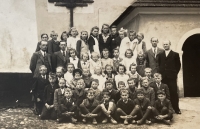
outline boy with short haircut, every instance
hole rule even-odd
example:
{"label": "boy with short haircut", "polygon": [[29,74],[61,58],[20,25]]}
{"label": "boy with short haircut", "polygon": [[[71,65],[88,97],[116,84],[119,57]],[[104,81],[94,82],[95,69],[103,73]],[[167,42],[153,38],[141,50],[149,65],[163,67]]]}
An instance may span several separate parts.
{"label": "boy with short haircut", "polygon": [[73,72],[73,78],[70,82],[70,89],[74,90],[76,87],[78,79],[79,80],[83,80],[82,77],[82,70],[80,69],[74,69]]}
{"label": "boy with short haircut", "polygon": [[61,102],[59,106],[58,104],[59,109],[58,107],[57,119],[58,117],[57,122],[63,122],[69,120],[73,123],[75,124],[78,121],[73,117],[77,116],[77,106],[76,106],[74,101],[72,97],[72,93],[71,89],[67,88],[65,90],[64,96],[61,100]]}
{"label": "boy with short haircut", "polygon": [[108,80],[105,82],[105,89],[101,92],[109,92],[110,94],[110,99],[116,102],[117,101],[116,94],[119,92],[113,88],[114,84],[112,81]]}
{"label": "boy with short haircut", "polygon": [[[156,94],[158,90],[162,90],[163,91],[166,93],[166,97],[169,101],[170,99],[170,94],[169,89],[167,85],[161,82],[162,79],[162,75],[158,73],[155,73],[154,76],[155,82],[151,83],[150,86],[150,88],[151,86],[154,90]],[[158,99],[157,96],[157,94],[155,99],[157,100]]]}
{"label": "boy with short haircut", "polygon": [[54,108],[53,102],[54,98],[54,91],[58,88],[60,87],[56,84],[56,74],[52,73],[50,73],[49,76],[49,80],[50,84],[45,87],[44,92],[44,100],[45,106],[43,108],[40,118],[43,119],[51,119],[55,120],[56,118],[56,112]]}
{"label": "boy with short haircut", "polygon": [[121,97],[121,92],[120,94],[121,90],[127,89],[126,88],[125,83],[123,81],[119,81],[118,84],[117,90],[118,88],[117,93],[115,99],[115,103],[119,102],[118,101]]}
{"label": "boy with short haircut", "polygon": [[152,76],[152,69],[150,68],[145,68],[144,70],[145,74],[144,72],[145,76],[143,77],[147,77],[150,85],[152,83],[155,82],[155,80]]}
{"label": "boy with short haircut", "polygon": [[124,120],[124,123],[125,125],[129,124],[129,121],[134,119],[136,117],[132,115],[132,112],[135,106],[134,101],[129,98],[129,94],[128,90],[121,90],[120,93],[121,93],[121,97],[119,101],[117,102],[116,107],[117,105],[116,116],[117,116],[119,120]]}
{"label": "boy with short haircut", "polygon": [[130,73],[129,71],[128,74],[130,78],[134,78],[135,79],[136,87],[140,88],[140,84],[141,76],[137,73],[136,69],[137,65],[134,63],[132,63],[129,68]]}
{"label": "boy with short haircut", "polygon": [[64,68],[60,66],[56,68],[57,82],[56,80],[57,85],[59,81],[61,78],[64,78]]}
{"label": "boy with short haircut", "polygon": [[133,100],[137,98],[136,91],[137,91],[136,82],[137,80],[133,78],[130,78],[127,80],[128,88],[127,90],[129,91],[129,98]]}
{"label": "boy with short haircut", "polygon": [[151,108],[151,104],[149,100],[149,99],[144,96],[144,91],[142,90],[137,90],[137,97],[134,101],[135,105],[135,107],[132,113],[132,116],[136,116],[136,117],[132,122],[133,124],[137,123],[139,125],[143,124],[146,120],[146,124],[151,124],[151,123],[150,119],[149,121],[151,113],[152,106]]}
{"label": "boy with short haircut", "polygon": [[49,84],[47,73],[47,69],[45,65],[41,65],[39,68],[39,75],[40,73],[39,77],[35,78],[35,80],[30,92],[31,94],[32,92],[33,98],[32,98],[34,102],[34,114],[39,115],[41,114],[43,106],[44,106],[44,102],[43,98],[44,96],[44,92],[45,86]]}
{"label": "boy with short haircut", "polygon": [[78,80],[76,84],[76,88],[72,91],[73,95],[72,97],[74,100],[76,105],[79,107],[79,106],[85,98],[86,97],[86,93],[87,93],[84,88],[85,88],[85,84],[83,80],[81,79],[79,80]]}
{"label": "boy with short haircut", "polygon": [[159,121],[160,121],[168,125],[172,124],[170,122],[173,117],[173,110],[170,100],[167,99],[166,96],[165,92],[161,90],[158,90],[157,95],[158,99],[156,100],[153,109],[152,107],[152,111],[156,120]]}
{"label": "boy with short haircut", "polygon": [[118,69],[119,64],[123,64],[123,59],[119,57],[119,49],[115,48],[114,50],[113,48],[113,69],[116,73],[117,71],[117,67]]}
{"label": "boy with short haircut", "polygon": [[97,79],[93,79],[91,84],[91,88],[89,89],[92,89],[94,91],[94,95],[96,100],[101,101],[102,97],[101,92],[98,88],[99,84],[99,80]]}
{"label": "boy with short haircut", "polygon": [[66,87],[65,89],[66,84],[65,86],[66,82],[67,81],[63,78],[60,79],[58,84],[60,88],[56,89],[54,93],[54,107],[57,113],[59,106],[58,108],[59,104],[60,106],[61,100],[64,96],[65,91]]}
{"label": "boy with short haircut", "polygon": [[102,123],[104,124],[108,122],[108,119],[111,123],[116,124],[118,123],[116,122],[118,121],[114,120],[113,116],[114,118],[114,114],[116,106],[114,102],[110,99],[110,93],[108,92],[103,92],[102,94],[103,98],[101,102],[100,103],[99,107],[98,105],[97,112],[99,112],[100,110],[101,114],[101,118],[103,118]]}
{"label": "boy with short haircut", "polygon": [[65,81],[66,79],[66,86],[69,87],[70,87],[70,82],[73,78],[73,71],[75,68],[73,63],[68,63],[67,66],[67,71],[64,75]]}
{"label": "boy with short haircut", "polygon": [[141,85],[142,85],[141,89],[143,90],[144,94],[144,96],[150,100],[151,104],[151,106],[153,106],[155,101],[155,93],[153,88],[149,86],[149,79],[147,77],[143,77],[141,80]]}
{"label": "boy with short haircut", "polygon": [[92,123],[96,125],[97,124],[96,117],[97,117],[101,114],[97,113],[97,108],[99,104],[99,101],[95,99],[94,98],[94,91],[91,89],[90,88],[87,92],[87,98],[83,100],[83,101],[80,105],[80,113],[83,118],[82,122],[83,121],[85,123],[89,120],[87,119],[92,119]]}

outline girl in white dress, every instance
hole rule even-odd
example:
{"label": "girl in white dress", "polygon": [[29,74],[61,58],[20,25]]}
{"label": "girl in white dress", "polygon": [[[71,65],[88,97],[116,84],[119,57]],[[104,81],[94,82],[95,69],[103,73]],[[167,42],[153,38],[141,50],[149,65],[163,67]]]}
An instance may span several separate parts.
{"label": "girl in white dress", "polygon": [[67,46],[68,50],[72,48],[76,50],[77,41],[80,40],[77,36],[78,34],[78,32],[76,28],[74,27],[72,27],[69,32],[70,37],[68,38],[67,39]]}
{"label": "girl in white dress", "polygon": [[119,35],[122,40],[121,41],[120,48],[119,49],[120,53],[120,57],[123,58],[125,57],[125,51],[128,49],[130,49],[130,40],[127,36],[127,30],[126,30],[122,28],[119,30]]}

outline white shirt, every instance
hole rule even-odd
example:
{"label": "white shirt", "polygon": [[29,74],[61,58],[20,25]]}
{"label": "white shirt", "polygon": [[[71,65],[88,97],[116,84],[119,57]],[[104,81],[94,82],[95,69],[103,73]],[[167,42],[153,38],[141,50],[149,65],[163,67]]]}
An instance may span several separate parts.
{"label": "white shirt", "polygon": [[105,89],[105,84],[106,78],[101,75],[93,74],[92,77],[94,79],[98,79],[99,80],[99,84],[98,88],[100,91],[104,91],[102,90]]}
{"label": "white shirt", "polygon": [[78,63],[79,59],[76,57],[73,59],[72,57],[68,58],[70,59],[70,63],[73,63],[75,67],[75,69],[78,68]]}
{"label": "white shirt", "polygon": [[80,62],[82,69],[89,69],[90,65],[90,64],[89,60],[84,63],[85,62],[81,60]]}
{"label": "white shirt", "polygon": [[125,57],[123,60],[123,62],[125,66],[127,71],[129,71],[129,68],[132,63],[136,63],[136,58],[134,56],[130,58]]}
{"label": "white shirt", "polygon": [[64,74],[64,78],[66,81],[66,86],[70,87],[68,86],[70,86],[70,82],[73,78],[73,77],[72,73],[67,72]]}
{"label": "white shirt", "polygon": [[121,42],[119,50],[120,52],[120,57],[123,58],[125,57],[125,53],[127,49],[130,49],[130,39],[128,37],[124,37]]}
{"label": "white shirt", "polygon": [[61,93],[64,94],[65,89],[63,89],[65,88],[61,89]]}
{"label": "white shirt", "polygon": [[90,60],[90,70],[91,74],[94,74],[94,68],[97,67],[102,67],[102,63],[100,59],[95,62],[91,59]]}
{"label": "white shirt", "polygon": [[157,52],[157,47],[153,48],[155,47],[152,47],[152,50],[155,55],[156,58]]}
{"label": "white shirt", "polygon": [[165,53],[166,57],[167,57],[171,50],[165,50]]}
{"label": "white shirt", "polygon": [[97,38],[96,38],[92,36],[95,42],[95,45],[93,45],[94,52],[97,52],[100,56],[99,45]]}
{"label": "white shirt", "polygon": [[43,55],[47,53],[45,52],[41,50],[40,50],[43,56],[45,56]]}
{"label": "white shirt", "polygon": [[123,81],[125,84],[126,88],[128,88],[127,83],[128,78],[129,80],[129,76],[125,74],[121,75],[119,74],[115,76],[115,80],[117,87],[118,90],[118,83],[119,81]]}
{"label": "white shirt", "polygon": [[72,48],[76,49],[77,41],[80,39],[78,37],[74,38],[75,37],[70,37],[68,38],[67,39],[67,46],[68,48]]}

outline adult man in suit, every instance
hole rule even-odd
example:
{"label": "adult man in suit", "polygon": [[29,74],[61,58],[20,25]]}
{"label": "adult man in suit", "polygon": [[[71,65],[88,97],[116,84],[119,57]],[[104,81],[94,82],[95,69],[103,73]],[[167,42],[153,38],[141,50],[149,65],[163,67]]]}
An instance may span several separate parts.
{"label": "adult man in suit", "polygon": [[151,40],[152,48],[147,51],[146,53],[147,67],[150,67],[152,70],[152,75],[155,75],[153,74],[158,72],[158,64],[157,59],[158,61],[157,56],[157,55],[165,50],[162,49],[157,47],[157,45],[159,42],[157,38],[156,37],[152,37]]}
{"label": "adult man in suit", "polygon": [[61,41],[59,46],[61,50],[57,52],[55,52],[53,56],[51,57],[53,57],[52,60],[53,72],[56,72],[56,68],[59,66],[62,66],[65,70],[67,65],[70,61],[69,60],[69,54],[67,50],[66,51],[66,46],[67,46],[65,41]]}
{"label": "adult man in suit", "polygon": [[47,74],[52,71],[51,59],[51,55],[47,53],[46,54],[47,46],[47,41],[41,41],[40,49],[41,49],[40,51],[33,53],[30,64],[30,67],[29,67],[33,74],[34,74],[33,77],[39,77],[39,68],[41,65],[45,65],[47,68]]}
{"label": "adult man in suit", "polygon": [[59,41],[57,41],[58,34],[56,33],[54,32],[56,31],[52,31],[50,35],[50,36],[52,39],[48,41],[48,53],[52,55],[53,53],[59,51],[60,50],[59,43],[60,45]]}
{"label": "adult man in suit", "polygon": [[163,79],[162,81],[163,83],[168,85],[170,93],[170,99],[172,103],[172,106],[175,111],[177,114],[181,114],[181,112],[179,108],[179,99],[177,89],[178,88],[177,83],[177,77],[178,73],[180,70],[181,65],[180,61],[179,54],[175,52],[170,49],[171,43],[169,40],[167,40],[163,42],[164,52],[160,53],[158,56],[159,71],[162,75]]}

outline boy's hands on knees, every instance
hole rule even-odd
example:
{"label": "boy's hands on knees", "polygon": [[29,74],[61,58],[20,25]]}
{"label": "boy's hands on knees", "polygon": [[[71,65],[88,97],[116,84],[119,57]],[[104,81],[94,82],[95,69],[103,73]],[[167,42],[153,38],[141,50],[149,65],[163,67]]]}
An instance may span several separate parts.
{"label": "boy's hands on knees", "polygon": [[141,107],[139,105],[135,105],[136,109],[137,108]]}
{"label": "boy's hands on knees", "polygon": [[152,107],[150,106],[146,107],[149,109],[152,109]]}
{"label": "boy's hands on knees", "polygon": [[39,98],[37,98],[37,102],[40,102],[42,100]]}
{"label": "boy's hands on knees", "polygon": [[48,110],[49,108],[50,110],[50,104],[49,106],[46,102],[45,105]]}
{"label": "boy's hands on knees", "polygon": [[32,93],[32,90],[30,90],[30,93]]}
{"label": "boy's hands on knees", "polygon": [[54,108],[54,105],[50,105],[50,108]]}

